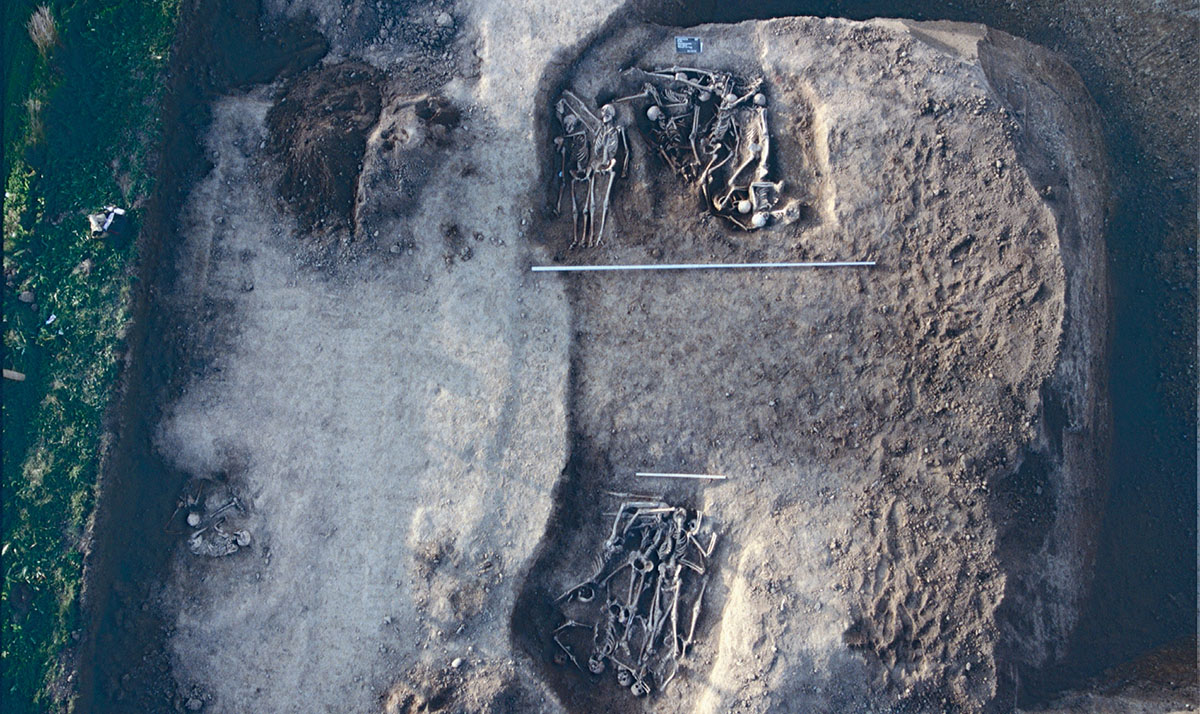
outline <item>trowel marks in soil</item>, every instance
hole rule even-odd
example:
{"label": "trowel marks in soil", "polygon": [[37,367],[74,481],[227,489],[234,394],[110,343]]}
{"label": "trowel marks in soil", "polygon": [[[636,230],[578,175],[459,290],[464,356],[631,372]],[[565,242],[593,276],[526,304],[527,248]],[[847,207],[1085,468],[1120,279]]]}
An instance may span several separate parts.
{"label": "trowel marks in soil", "polygon": [[[531,232],[570,263],[735,262],[876,259],[878,267],[861,271],[640,273],[567,278],[575,313],[571,405],[574,452],[556,496],[559,503],[514,614],[513,635],[569,711],[727,712],[739,708],[801,712],[978,711],[1012,700],[1016,670],[1044,667],[1061,653],[1086,588],[1107,424],[1103,386],[1105,318],[1103,231],[1105,180],[1095,114],[1076,76],[1053,54],[982,26],[792,18],[682,29],[637,25],[612,29],[542,84],[549,102],[567,88],[595,106],[627,93],[619,69],[672,67],[675,35],[701,36],[704,49],[688,66],[764,79],[781,181],[812,209],[807,219],[746,233],[678,196],[678,182],[630,130],[630,173],[617,187],[602,247],[571,250],[571,223],[548,211]],[[723,528],[697,630],[696,656],[663,691],[635,700],[600,680],[582,685],[572,665],[553,664],[554,643],[537,633],[553,620],[553,602],[586,563],[604,518],[606,490],[641,494],[704,511]],[[553,106],[542,110],[546,203],[556,201]],[[646,471],[728,474],[729,480],[710,484],[657,484],[633,476]]]}
{"label": "trowel marks in soil", "polygon": [[361,63],[345,63],[316,69],[299,76],[284,88],[278,101],[267,114],[270,150],[284,166],[278,186],[278,194],[290,207],[305,230],[355,228],[354,206],[368,132],[378,121],[382,101],[377,70]]}

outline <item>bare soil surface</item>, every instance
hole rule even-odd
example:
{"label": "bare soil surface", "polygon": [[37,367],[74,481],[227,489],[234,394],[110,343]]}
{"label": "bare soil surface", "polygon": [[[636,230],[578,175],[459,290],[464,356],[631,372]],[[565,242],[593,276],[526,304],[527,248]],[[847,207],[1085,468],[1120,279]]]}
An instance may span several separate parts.
{"label": "bare soil surface", "polygon": [[[978,710],[999,694],[998,652],[1008,649],[1005,666],[1040,665],[1062,648],[1078,607],[1095,517],[1095,481],[1108,422],[1100,390],[1104,333],[1102,232],[1105,179],[1095,118],[1074,72],[1036,48],[975,26],[779,20],[688,29],[706,42],[700,62],[745,76],[763,75],[786,189],[812,207],[809,220],[747,233],[697,210],[692,194],[633,140],[631,179],[615,193],[613,236],[599,251],[570,252],[571,221],[552,217],[536,232],[566,259],[598,263],[877,260],[874,270],[765,274],[684,273],[572,278],[570,292],[576,311],[572,417],[576,449],[566,496],[513,628],[537,660],[546,639],[545,597],[569,587],[597,538],[596,493],[663,488],[630,476],[640,470],[731,474],[732,480],[705,489],[673,486],[665,498],[704,508],[720,524],[723,540],[692,675],[647,707],[659,711],[727,711],[736,706],[803,711],[872,711],[891,708]],[[634,26],[590,47],[560,82],[587,100],[632,94],[613,67],[669,67],[675,58],[672,28]],[[545,668],[570,710],[594,711],[620,700],[615,686],[588,688],[586,675]]]}
{"label": "bare soil surface", "polygon": [[[697,210],[696,201],[647,149],[633,107],[621,109],[631,142],[631,175],[616,184],[606,243],[595,250],[571,249],[571,222],[553,214],[552,101],[568,86],[595,105],[633,91],[616,70],[674,64],[673,29],[644,22],[645,8],[602,5],[266,2],[259,26],[287,28],[288,44],[260,31],[273,74],[213,81],[201,145],[208,170],[184,201],[165,290],[153,299],[173,347],[160,406],[133,444],[160,480],[138,503],[165,522],[186,480],[217,481],[245,505],[235,524],[252,534],[250,545],[225,558],[197,558],[179,536],[154,536],[116,577],[98,645],[130,654],[97,670],[95,709],[242,711],[971,711],[1012,709],[1027,681],[1068,658],[1096,556],[1107,457],[1105,218],[1109,198],[1103,126],[1075,71],[1052,53],[978,25],[800,19],[687,28],[706,42],[700,63],[765,78],[778,167],[804,219],[748,234]],[[587,570],[616,502],[604,490],[647,493],[707,511],[720,535],[693,655],[667,692],[638,700],[611,681],[554,664],[552,599]],[[875,269],[839,272],[646,274],[563,278],[529,274],[531,263],[876,259]],[[729,473],[719,485],[633,479],[643,469]]]}

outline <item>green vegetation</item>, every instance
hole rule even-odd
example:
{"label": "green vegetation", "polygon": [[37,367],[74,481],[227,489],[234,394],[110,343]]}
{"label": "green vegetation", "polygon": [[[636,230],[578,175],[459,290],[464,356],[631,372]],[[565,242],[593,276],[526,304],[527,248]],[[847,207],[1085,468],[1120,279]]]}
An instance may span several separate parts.
{"label": "green vegetation", "polygon": [[[26,374],[25,382],[4,380],[3,404],[2,639],[2,697],[5,711],[65,710],[71,707],[62,654],[77,629],[82,560],[81,543],[94,502],[104,415],[113,392],[128,314],[138,210],[153,187],[149,154],[159,139],[159,109],[164,72],[178,14],[178,0],[68,0],[43,5],[17,0],[6,7],[4,59],[4,367]],[[110,204],[131,208],[131,225],[123,239],[89,237],[86,214]]]}

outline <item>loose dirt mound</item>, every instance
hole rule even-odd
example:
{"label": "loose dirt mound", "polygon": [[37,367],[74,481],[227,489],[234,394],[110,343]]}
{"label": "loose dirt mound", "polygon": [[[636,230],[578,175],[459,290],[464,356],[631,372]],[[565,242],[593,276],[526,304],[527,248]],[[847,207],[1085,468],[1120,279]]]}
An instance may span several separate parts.
{"label": "loose dirt mound", "polygon": [[368,133],[378,120],[382,101],[377,70],[361,63],[344,63],[313,70],[298,77],[285,87],[278,102],[268,113],[269,148],[284,167],[278,186],[278,194],[292,209],[304,230],[355,228],[354,205]]}

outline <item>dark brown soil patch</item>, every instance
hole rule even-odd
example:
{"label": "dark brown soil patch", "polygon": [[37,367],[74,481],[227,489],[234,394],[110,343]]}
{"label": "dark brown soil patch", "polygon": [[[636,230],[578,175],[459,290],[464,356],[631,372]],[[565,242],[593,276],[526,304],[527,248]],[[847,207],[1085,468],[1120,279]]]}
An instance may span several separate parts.
{"label": "dark brown soil patch", "polygon": [[378,72],[365,64],[344,63],[312,70],[299,76],[284,88],[279,100],[267,115],[271,151],[281,162],[283,170],[278,189],[280,197],[294,211],[304,230],[355,228],[354,204],[368,132],[378,121],[381,103]]}
{"label": "dark brown soil patch", "polygon": [[329,44],[309,21],[283,20],[264,23],[260,3],[241,0],[218,0],[191,4],[186,10],[176,45],[173,71],[186,82],[185,92],[215,95],[236,88],[244,88],[294,76],[312,66],[328,52]]}

